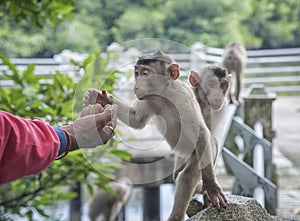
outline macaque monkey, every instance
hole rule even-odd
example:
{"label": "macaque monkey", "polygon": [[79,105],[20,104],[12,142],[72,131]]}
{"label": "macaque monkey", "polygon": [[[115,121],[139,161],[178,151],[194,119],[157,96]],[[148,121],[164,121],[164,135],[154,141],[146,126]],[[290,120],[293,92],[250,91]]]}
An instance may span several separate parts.
{"label": "macaque monkey", "polygon": [[[219,118],[224,118],[225,110],[227,102],[226,96],[228,95],[228,91],[230,87],[230,78],[226,69],[221,67],[213,66],[209,66],[200,70],[200,72],[191,71],[189,78],[190,83],[194,92],[205,120],[207,126],[212,133],[214,135],[220,131],[216,128],[223,127],[225,126],[216,124],[224,124],[223,120]],[[203,198],[201,198],[201,190],[200,188],[196,188],[193,198],[190,202],[187,212],[188,216],[191,217],[204,208],[208,206],[209,198],[204,194]],[[221,135],[217,134],[217,138],[222,137],[223,133],[221,129]],[[213,160],[215,162],[217,155],[216,154]],[[216,145],[218,142],[216,138]]]}
{"label": "macaque monkey", "polygon": [[203,115],[208,128],[212,131],[213,113],[222,109],[226,101],[226,97],[230,86],[230,78],[226,69],[221,67],[213,66],[209,66],[204,68],[198,73],[192,70],[189,77],[189,81],[192,86]]}
{"label": "macaque monkey", "polygon": [[84,104],[89,104],[95,102],[105,105],[108,103],[113,103],[118,105],[118,118],[129,126],[137,129],[143,128],[152,116],[157,115],[161,116],[161,120],[157,121],[156,124],[168,143],[174,151],[175,155],[174,170],[173,177],[176,183],[175,201],[170,215],[167,221],[182,221],[192,196],[199,183],[203,181],[201,191],[206,192],[211,203],[217,208],[226,207],[226,199],[216,179],[213,166],[217,148],[214,139],[205,122],[193,91],[187,83],[176,79],[179,77],[179,65],[174,60],[164,53],[159,51],[153,54],[146,54],[139,58],[135,66],[135,81],[134,92],[138,100],[133,107],[127,106],[104,91],[90,90],[86,93]]}
{"label": "macaque monkey", "polygon": [[232,86],[229,95],[230,103],[239,103],[239,97],[241,90],[242,87],[243,71],[246,66],[247,60],[247,53],[245,48],[239,43],[233,42],[235,43],[231,43],[227,44],[223,57],[223,67],[227,68],[228,72],[228,73],[232,75]]}
{"label": "macaque monkey", "polygon": [[114,192],[114,194],[111,194],[106,191],[100,188],[93,197],[90,203],[89,208],[89,216],[92,221],[96,221],[100,220],[101,215],[102,216],[102,220],[107,221],[115,221],[119,214],[122,208],[128,200],[132,190],[131,180],[127,177],[123,177],[118,181],[113,181],[109,182],[109,186]]}

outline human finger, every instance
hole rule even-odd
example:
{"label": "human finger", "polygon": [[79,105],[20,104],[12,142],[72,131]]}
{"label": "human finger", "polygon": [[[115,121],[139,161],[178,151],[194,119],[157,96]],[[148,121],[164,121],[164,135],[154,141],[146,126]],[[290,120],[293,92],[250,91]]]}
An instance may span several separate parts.
{"label": "human finger", "polygon": [[112,113],[111,111],[112,120],[111,118],[112,124],[112,126],[115,127],[116,126],[117,116],[118,109],[118,105],[114,104],[112,106],[111,104],[111,109]]}
{"label": "human finger", "polygon": [[104,124],[106,124],[110,121],[112,121],[112,124],[114,128],[116,124],[117,114],[117,112],[118,106],[114,104],[112,105],[107,104],[104,108],[104,110],[102,114],[102,119],[97,119],[100,121]]}
{"label": "human finger", "polygon": [[110,107],[111,105],[108,106],[106,105],[103,112],[101,113],[99,113],[95,115],[96,123],[98,125],[105,125],[112,120],[113,117],[111,107]]}
{"label": "human finger", "polygon": [[112,124],[112,122],[107,123],[104,127],[103,130],[103,132],[104,130],[106,134],[110,137],[114,135],[115,133],[114,128]]}
{"label": "human finger", "polygon": [[93,106],[93,113],[96,114],[100,113],[102,108],[101,104],[97,103]]}
{"label": "human finger", "polygon": [[84,108],[82,109],[80,117],[82,117],[86,116],[90,114],[90,107],[88,106],[84,106],[86,107],[82,107]]}

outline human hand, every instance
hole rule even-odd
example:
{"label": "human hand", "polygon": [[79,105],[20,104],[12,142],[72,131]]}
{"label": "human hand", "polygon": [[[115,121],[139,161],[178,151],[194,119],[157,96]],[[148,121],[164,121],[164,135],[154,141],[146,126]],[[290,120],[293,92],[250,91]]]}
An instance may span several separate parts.
{"label": "human hand", "polygon": [[118,108],[117,105],[106,105],[103,112],[101,112],[102,107],[99,103],[94,105],[93,106],[93,114],[90,114],[90,108],[91,107],[87,106],[82,109],[81,117],[74,121],[74,123],[60,127],[64,130],[69,133],[72,140],[72,144],[71,151],[79,148],[89,148],[104,144],[114,135],[114,129],[116,125],[117,111]]}
{"label": "human hand", "polygon": [[108,94],[106,90],[102,90],[100,91],[96,89],[89,89],[85,94],[83,104],[84,102],[84,107],[90,105],[90,104],[94,104],[98,103],[104,106],[108,104],[112,104],[113,102],[113,96],[109,94]]}

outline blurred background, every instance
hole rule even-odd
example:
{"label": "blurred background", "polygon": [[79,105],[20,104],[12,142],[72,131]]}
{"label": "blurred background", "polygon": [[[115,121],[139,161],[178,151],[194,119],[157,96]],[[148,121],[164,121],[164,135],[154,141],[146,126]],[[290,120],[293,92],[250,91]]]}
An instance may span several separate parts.
{"label": "blurred background", "polygon": [[50,57],[66,48],[81,53],[89,53],[103,49],[114,42],[122,42],[135,39],[146,38],[163,38],[178,42],[188,47],[199,41],[211,47],[223,48],[230,41],[236,41],[245,45],[247,49],[262,48],[270,48],[295,47],[299,46],[300,32],[300,3],[296,0],[246,0],[242,1],[234,0],[191,0],[187,1],[173,0],[145,0],[141,1],[133,0],[88,0],[84,1],[74,0],[48,0],[16,1],[2,0],[0,4],[1,11],[0,16],[0,50],[1,54],[10,57]]}
{"label": "blurred background", "polygon": [[[279,193],[279,206],[282,210],[277,214],[300,216],[300,191],[299,180],[293,180],[299,177],[299,164],[300,150],[299,146],[300,80],[300,0],[292,0],[125,0],[1,0],[0,5],[0,109],[25,118],[41,118],[53,125],[61,125],[72,121],[79,113],[83,93],[89,88],[97,86],[112,92],[115,86],[124,84],[124,80],[132,76],[132,70],[116,68],[119,60],[124,57],[126,51],[118,50],[106,53],[109,46],[120,47],[115,44],[145,38],[167,39],[178,43],[189,49],[199,42],[206,46],[205,52],[208,63],[220,63],[225,45],[229,42],[238,42],[246,47],[248,54],[248,63],[245,72],[245,84],[247,88],[253,83],[263,83],[280,96],[274,103],[274,127],[278,132],[273,144],[292,161],[281,160],[277,161],[284,167],[279,171],[285,180],[278,183],[286,188]],[[0,186],[0,220],[88,220],[88,202],[99,188],[112,193],[109,183],[115,176],[115,171],[123,166],[118,162],[110,161],[115,157],[129,162],[132,156],[125,151],[115,148],[121,140],[114,139],[109,143],[94,150],[72,152],[63,160],[54,162],[49,168],[37,175],[28,177]],[[126,220],[135,221],[142,220],[143,191],[141,187],[136,187],[132,192],[126,211]],[[172,184],[161,185],[161,214],[162,220],[166,219],[172,206],[174,189]],[[177,54],[176,60],[189,65],[190,53]],[[223,178],[228,175],[218,174]]]}

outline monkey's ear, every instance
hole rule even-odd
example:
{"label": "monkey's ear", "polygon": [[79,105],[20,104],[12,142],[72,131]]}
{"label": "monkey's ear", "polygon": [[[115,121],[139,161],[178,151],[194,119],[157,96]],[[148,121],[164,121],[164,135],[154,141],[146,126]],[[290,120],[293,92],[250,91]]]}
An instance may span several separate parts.
{"label": "monkey's ear", "polygon": [[196,88],[197,78],[198,73],[194,71],[191,71],[189,78],[190,85],[191,84],[194,88],[195,86]]}
{"label": "monkey's ear", "polygon": [[171,64],[168,69],[168,70],[170,73],[170,77],[174,80],[176,80],[179,76],[179,65],[177,64]]}

